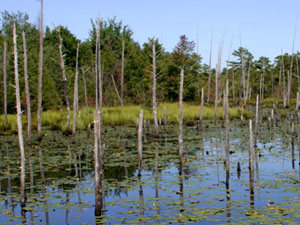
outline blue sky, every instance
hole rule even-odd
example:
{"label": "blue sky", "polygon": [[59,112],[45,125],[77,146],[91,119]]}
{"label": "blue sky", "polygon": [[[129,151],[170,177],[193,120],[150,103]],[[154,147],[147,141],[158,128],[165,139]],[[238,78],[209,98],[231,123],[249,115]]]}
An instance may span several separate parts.
{"label": "blue sky", "polygon": [[[240,35],[243,45],[254,55],[256,59],[260,56],[265,56],[271,59],[280,54],[281,50],[291,53],[292,49],[293,36],[297,17],[300,7],[300,0],[150,0],[71,0],[44,0],[44,14],[45,24],[51,27],[59,25],[67,26],[72,33],[82,40],[88,38],[88,32],[91,27],[90,18],[94,19],[100,14],[103,19],[112,18],[116,16],[117,20],[122,20],[124,24],[128,24],[134,33],[133,38],[141,44],[147,41],[149,37],[159,37],[167,51],[171,51],[178,41],[181,34],[186,34],[190,40],[198,41],[198,48],[204,63],[208,63],[211,33],[214,32],[213,55],[213,64],[217,59],[218,45],[224,34],[223,59],[227,59],[230,43],[233,36],[233,49],[237,49],[240,45]],[[1,0],[0,11],[6,10],[15,12],[19,10],[29,14],[31,22],[36,23],[39,15],[40,5],[39,0]],[[299,50],[300,44],[300,21],[298,21],[295,48],[295,52]]]}

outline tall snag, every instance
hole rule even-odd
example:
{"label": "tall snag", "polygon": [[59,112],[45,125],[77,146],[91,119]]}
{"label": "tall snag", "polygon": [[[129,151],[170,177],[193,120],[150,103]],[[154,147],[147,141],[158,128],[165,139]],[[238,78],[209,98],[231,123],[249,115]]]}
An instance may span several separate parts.
{"label": "tall snag", "polygon": [[152,40],[152,69],[153,67],[152,76],[153,83],[152,86],[152,94],[153,110],[154,124],[155,136],[158,136],[159,130],[157,116],[157,110],[156,93],[156,54],[157,54],[156,50],[156,46],[155,44],[156,40],[154,37]]}
{"label": "tall snag", "polygon": [[142,138],[143,122],[143,109],[141,109],[140,112],[138,127],[138,176],[141,176],[141,172],[142,156]]}
{"label": "tall snag", "polygon": [[25,84],[26,100],[27,118],[28,123],[27,124],[27,144],[30,144],[31,142],[31,113],[30,96],[30,92],[28,79],[27,64],[27,54],[26,43],[26,39],[24,31],[22,33],[23,46],[24,64],[24,80]]}
{"label": "tall snag", "polygon": [[207,102],[211,101],[210,100],[210,91],[211,75],[211,65],[212,51],[213,35],[213,34],[212,32],[210,47],[210,51],[209,62],[209,66],[208,71],[209,69],[208,74],[209,72],[208,83],[208,88],[207,92],[208,90],[207,97]]}
{"label": "tall snag", "polygon": [[60,33],[60,28],[58,27],[56,31],[57,31],[59,40],[59,50],[60,62],[60,66],[62,78],[62,80],[64,88],[64,99],[67,109],[67,127],[69,130],[70,126],[70,109],[68,97],[68,82],[66,77],[65,70],[63,54],[62,50],[63,40]]}
{"label": "tall snag", "polygon": [[181,68],[180,73],[180,83],[179,100],[179,133],[178,137],[179,147],[179,157],[182,158],[183,156],[183,137],[182,139],[183,133],[182,129],[183,123],[183,111],[182,107],[183,103],[183,90],[184,74],[184,70],[185,69]]}
{"label": "tall snag", "polygon": [[124,58],[125,47],[124,32],[123,30],[122,41],[122,46],[121,61],[121,106],[124,106],[124,64],[125,56]]}
{"label": "tall snag", "polygon": [[14,65],[15,81],[16,99],[17,117],[18,135],[19,143],[21,158],[21,169],[20,184],[21,182],[20,191],[20,195],[21,207],[25,206],[25,155],[23,138],[22,127],[22,113],[21,109],[20,92],[19,84],[18,63],[18,57],[17,46],[16,27],[14,23],[13,26],[13,35],[14,55]]}
{"label": "tall snag", "polygon": [[40,21],[40,28],[39,35],[40,33],[39,48],[39,63],[38,86],[38,102],[37,117],[38,123],[37,130],[39,138],[41,136],[42,124],[42,119],[41,115],[42,113],[42,84],[43,66],[43,0],[41,0],[41,4]]}
{"label": "tall snag", "polygon": [[72,136],[74,142],[75,140],[76,124],[76,114],[78,102],[78,63],[79,47],[79,43],[77,44],[76,59],[76,68],[75,75],[74,88],[73,105],[73,121]]}
{"label": "tall snag", "polygon": [[225,159],[226,167],[226,187],[229,187],[229,183],[230,167],[229,150],[229,111],[228,94],[228,79],[226,82],[226,89],[224,98],[225,102],[225,155],[226,161]]}
{"label": "tall snag", "polygon": [[3,58],[3,85],[4,91],[3,89],[4,93],[4,117],[5,125],[6,127],[8,122],[7,117],[7,42],[4,41]]}

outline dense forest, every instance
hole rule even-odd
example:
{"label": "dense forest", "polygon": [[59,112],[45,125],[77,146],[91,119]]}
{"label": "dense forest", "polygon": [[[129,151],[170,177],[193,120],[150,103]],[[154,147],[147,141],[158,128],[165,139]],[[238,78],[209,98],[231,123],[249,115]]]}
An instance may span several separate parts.
{"label": "dense forest", "polygon": [[[143,104],[151,106],[152,84],[152,45],[154,40],[156,44],[157,97],[158,102],[168,102],[177,101],[179,93],[180,65],[178,58],[178,47],[183,39],[188,42],[188,37],[182,35],[178,40],[178,45],[170,52],[166,51],[158,39],[150,37],[148,42],[141,45],[133,39],[133,29],[114,18],[101,21],[100,30],[101,68],[103,76],[103,101],[106,106],[120,105],[124,97],[124,104]],[[43,93],[43,110],[54,109],[60,109],[66,105],[64,94],[64,84],[66,83],[68,92],[68,99],[72,103],[75,74],[76,50],[77,44],[80,43],[79,52],[79,105],[93,105],[95,101],[95,56],[96,20],[91,20],[91,26],[88,39],[83,41],[78,40],[67,27],[60,26],[51,28],[46,26],[44,34]],[[228,58],[227,63],[222,70],[218,79],[218,88],[220,95],[224,90],[226,77],[228,77],[229,85],[229,98],[244,99],[254,98],[257,93],[262,98],[270,97],[284,99],[288,105],[290,97],[295,97],[299,86],[299,53],[283,53],[277,56],[273,64],[268,57],[259,57],[256,61],[248,48],[241,47],[228,52],[223,48],[223,57]],[[14,22],[16,24],[19,58],[21,101],[24,109],[26,105],[23,64],[22,31],[26,34],[28,65],[28,71],[32,110],[36,111],[38,99],[37,99],[39,43],[39,25],[30,23],[28,14],[20,12],[15,13],[4,11],[1,15],[0,40],[1,77],[3,77],[4,59],[4,42],[7,42],[7,100],[9,113],[15,113],[15,102],[12,27]],[[215,70],[214,65],[202,63],[202,57],[194,51],[195,45],[194,41],[189,41],[191,47],[185,63],[184,91],[183,100],[189,102],[200,102],[201,89],[204,88],[205,98],[209,102],[215,99]],[[60,37],[62,41],[62,50],[66,75],[66,82],[62,77],[60,62]],[[3,79],[1,79],[1,89],[0,96],[3,100]],[[3,111],[3,104],[0,104],[0,110]],[[123,85],[122,84],[122,74],[124,74]]]}

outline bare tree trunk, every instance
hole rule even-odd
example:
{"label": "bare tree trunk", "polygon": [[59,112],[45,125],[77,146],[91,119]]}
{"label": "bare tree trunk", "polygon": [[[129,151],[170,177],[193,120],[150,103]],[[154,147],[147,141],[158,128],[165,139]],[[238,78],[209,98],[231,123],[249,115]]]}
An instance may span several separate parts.
{"label": "bare tree trunk", "polygon": [[102,115],[103,97],[102,87],[103,81],[103,74],[101,68],[101,50],[100,44],[101,46],[100,37],[100,18],[98,17],[97,23],[99,39],[98,52],[98,62],[96,64],[98,65],[98,69],[99,77],[98,76],[99,82],[99,104],[100,122],[100,128],[102,128]]}
{"label": "bare tree trunk", "polygon": [[296,54],[296,74],[298,82],[298,92],[300,92],[300,82],[299,71],[298,58],[298,54]]}
{"label": "bare tree trunk", "polygon": [[287,83],[288,87],[286,88],[288,88],[287,93],[288,91],[287,96],[287,105],[289,106],[290,105],[291,91],[292,76],[292,73],[288,71],[287,70],[288,75],[287,73],[288,79],[288,85]]}
{"label": "bare tree trunk", "polygon": [[226,82],[226,89],[224,98],[225,102],[225,149],[226,167],[226,185],[230,186],[229,185],[230,167],[229,150],[229,111],[228,94],[228,79]]}
{"label": "bare tree trunk", "polygon": [[[247,83],[246,96],[246,100],[249,99],[249,94],[250,80],[250,69],[251,65],[249,61],[248,73],[247,78]],[[244,105],[246,105],[246,101],[245,100]]]}
{"label": "bare tree trunk", "polygon": [[27,52],[26,43],[26,39],[24,31],[22,33],[23,45],[24,63],[24,72],[25,90],[26,94],[27,116],[28,125],[27,126],[27,144],[30,144],[31,142],[31,113],[30,96],[30,92],[28,79],[27,64]]}
{"label": "bare tree trunk", "polygon": [[82,75],[84,87],[84,93],[86,108],[86,114],[90,113],[89,112],[88,103],[87,95],[87,91],[86,82],[85,73],[84,69],[81,68]]}
{"label": "bare tree trunk", "polygon": [[282,70],[282,66],[281,68],[282,61],[280,61],[280,64],[279,77],[278,89],[277,94],[277,100],[276,105],[278,105],[280,96],[281,89],[282,87],[281,86],[281,82]]}
{"label": "bare tree trunk", "polygon": [[184,74],[184,68],[181,68],[180,73],[180,82],[179,99],[179,133],[178,137],[179,147],[179,157],[182,158],[183,156],[183,132],[182,128],[183,124],[183,92]]}
{"label": "bare tree trunk", "polygon": [[57,28],[57,30],[59,41],[59,48],[60,62],[60,66],[62,78],[62,80],[64,88],[64,98],[67,109],[67,127],[69,130],[70,126],[70,109],[68,97],[68,85],[66,76],[65,71],[63,54],[62,49],[62,40],[60,32],[60,28]]}
{"label": "bare tree trunk", "polygon": [[23,138],[22,127],[22,113],[21,109],[20,92],[19,84],[18,65],[18,59],[16,33],[16,27],[14,23],[13,26],[13,34],[14,54],[14,65],[15,79],[16,99],[17,116],[18,134],[19,143],[21,159],[21,174],[20,178],[21,186],[21,194],[21,199],[20,199],[22,208],[24,205],[25,207],[25,155]]}
{"label": "bare tree trunk", "polygon": [[142,155],[142,138],[143,122],[143,109],[141,109],[140,112],[138,127],[138,175],[141,176],[141,171]]}
{"label": "bare tree trunk", "polygon": [[76,114],[78,103],[77,104],[78,100],[78,63],[79,47],[79,43],[77,44],[76,59],[76,66],[75,77],[74,86],[73,109],[73,123],[72,136],[74,142],[75,140],[76,124]]}
{"label": "bare tree trunk", "polygon": [[121,61],[121,106],[124,106],[124,63],[125,57],[124,59],[125,45],[124,35],[123,33],[122,42],[122,53],[120,54],[122,54],[121,58],[122,56]]}
{"label": "bare tree trunk", "polygon": [[218,71],[218,63],[216,66],[215,81],[215,100],[214,115],[214,122],[216,123],[217,112],[218,98],[218,74],[219,76]]}
{"label": "bare tree trunk", "polygon": [[255,145],[256,147],[257,139],[258,125],[258,120],[259,114],[258,116],[259,104],[259,95],[257,95],[256,102],[256,112],[255,127],[255,135],[254,133],[255,137]]}
{"label": "bare tree trunk", "polygon": [[250,186],[250,190],[252,193],[254,189],[253,185],[254,179],[254,163],[253,154],[254,150],[253,141],[252,122],[252,120],[250,120],[249,123],[249,132],[250,130],[249,139],[249,176]]}
{"label": "bare tree trunk", "polygon": [[103,201],[102,200],[102,194],[101,175],[102,171],[101,148],[101,118],[99,118],[103,115],[99,112],[99,104],[101,109],[102,104],[97,102],[103,99],[99,97],[102,90],[101,88],[100,90],[100,80],[101,82],[100,73],[100,49],[99,45],[100,41],[100,21],[99,16],[97,20],[96,39],[95,64],[95,68],[96,96],[96,103],[94,117],[94,149],[95,171],[95,215],[100,215],[98,214],[102,212]]}
{"label": "bare tree trunk", "polygon": [[218,57],[218,61],[216,67],[215,84],[215,102],[214,117],[214,121],[216,124],[217,114],[218,97],[219,93],[218,91],[219,89],[218,84],[218,80],[220,75],[221,69],[222,50],[223,46],[220,44],[219,48]]}
{"label": "bare tree trunk", "polygon": [[297,28],[297,22],[296,20],[296,24],[295,26],[293,40],[292,51],[291,58],[290,71],[288,75],[288,89],[287,104],[289,107],[290,103],[291,87],[292,79],[293,69],[293,65],[294,49],[296,36]]}
{"label": "bare tree trunk", "polygon": [[152,42],[152,65],[153,69],[152,76],[153,80],[152,91],[153,111],[154,123],[155,136],[158,136],[159,132],[159,130],[157,118],[157,110],[156,93],[156,48],[155,41],[156,41],[153,37]]}
{"label": "bare tree trunk", "polygon": [[5,125],[6,127],[8,122],[7,117],[7,44],[4,40],[3,58],[3,78],[4,94],[4,117]]}
{"label": "bare tree trunk", "polygon": [[208,74],[209,72],[208,83],[208,89],[207,98],[207,102],[211,101],[210,100],[210,91],[211,75],[211,64],[212,52],[212,48],[213,38],[214,34],[212,33],[211,39],[210,50],[209,65],[209,66],[208,70],[209,68]]}
{"label": "bare tree trunk", "polygon": [[37,130],[39,138],[41,136],[42,124],[42,116],[41,118],[42,110],[42,84],[43,66],[43,0],[41,0],[40,25],[40,37],[39,56],[39,66],[38,85],[38,104],[37,117],[38,123]]}
{"label": "bare tree trunk", "polygon": [[116,84],[112,73],[111,76],[114,88],[116,92],[118,98],[121,104],[122,107],[122,100],[119,94]]}
{"label": "bare tree trunk", "polygon": [[200,122],[200,129],[202,129],[203,115],[203,110],[204,96],[204,88],[202,88],[201,93],[201,101],[200,116],[199,120]]}
{"label": "bare tree trunk", "polygon": [[232,66],[232,97],[234,100],[235,96],[235,88],[234,90],[235,84],[234,86],[235,81],[234,74],[234,70]]}

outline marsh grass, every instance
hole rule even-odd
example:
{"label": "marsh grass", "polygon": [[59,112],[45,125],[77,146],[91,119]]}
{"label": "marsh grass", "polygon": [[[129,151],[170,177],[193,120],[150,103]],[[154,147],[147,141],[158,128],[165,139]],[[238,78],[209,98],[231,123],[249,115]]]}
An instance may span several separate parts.
{"label": "marsh grass", "polygon": [[[125,125],[128,126],[136,126],[136,121],[139,115],[140,108],[144,108],[144,119],[152,122],[153,120],[152,108],[139,105],[127,106],[103,107],[103,121],[104,125],[109,126]],[[63,110],[58,111],[50,110],[42,113],[42,122],[44,129],[56,130],[60,130],[68,133],[69,129],[67,127],[67,112]],[[159,118],[163,120],[164,114],[164,106],[166,107],[168,124],[178,124],[178,103],[161,103],[157,108]],[[199,119],[200,110],[200,106],[184,103],[183,108],[183,119],[184,123],[192,123]],[[77,129],[84,130],[88,128],[89,124],[93,124],[94,113],[92,109],[87,115],[85,108],[80,109],[80,124],[77,123]],[[4,127],[4,116],[0,115],[0,133],[13,132],[17,131],[16,115],[8,115],[8,125]],[[214,107],[203,107],[203,119],[208,120],[212,120],[214,116]],[[241,112],[238,108],[230,108],[229,113],[231,119],[240,118]],[[33,115],[32,128],[34,131],[37,126],[36,115]],[[218,119],[222,119],[222,107],[218,107],[217,116]],[[251,112],[244,110],[244,118],[249,118],[253,116]],[[22,120],[24,127],[26,124],[26,116],[24,115]],[[71,110],[70,119],[74,116]]]}

